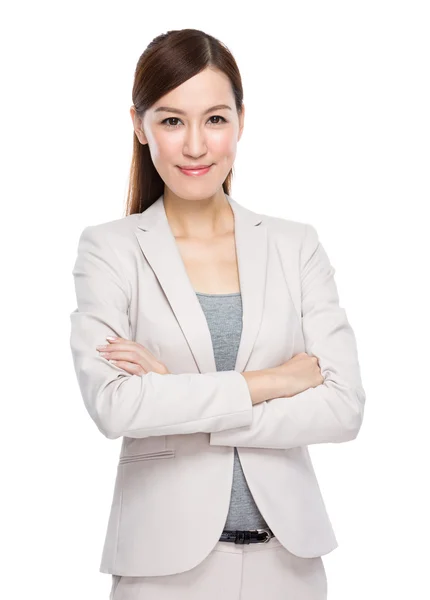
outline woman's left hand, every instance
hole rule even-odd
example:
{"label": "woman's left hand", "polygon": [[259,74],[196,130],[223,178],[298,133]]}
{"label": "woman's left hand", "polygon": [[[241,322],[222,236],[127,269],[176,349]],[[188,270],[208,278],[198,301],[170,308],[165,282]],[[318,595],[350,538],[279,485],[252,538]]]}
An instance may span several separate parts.
{"label": "woman's left hand", "polygon": [[150,371],[160,374],[169,374],[167,367],[161,362],[156,359],[147,349],[140,344],[136,342],[122,338],[117,337],[113,339],[109,339],[107,345],[101,345],[96,347],[102,356],[120,368],[125,370],[131,374],[136,375],[146,374]]}

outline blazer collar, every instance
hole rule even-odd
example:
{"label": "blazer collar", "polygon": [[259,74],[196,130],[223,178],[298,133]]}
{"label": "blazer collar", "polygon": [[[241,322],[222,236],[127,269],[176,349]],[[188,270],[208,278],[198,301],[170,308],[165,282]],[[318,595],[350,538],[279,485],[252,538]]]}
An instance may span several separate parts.
{"label": "blazer collar", "polygon": [[[152,205],[140,214],[135,232],[142,252],[153,270],[183,332],[200,372],[204,373],[217,371],[210,332],[205,316],[187,273],[178,247],[167,218],[164,205],[164,193]],[[264,223],[264,217],[244,207],[226,194],[233,211],[235,223],[235,239],[243,312],[243,327],[235,366],[235,370],[241,372],[245,369],[258,333],[263,314],[267,264],[267,229]]]}

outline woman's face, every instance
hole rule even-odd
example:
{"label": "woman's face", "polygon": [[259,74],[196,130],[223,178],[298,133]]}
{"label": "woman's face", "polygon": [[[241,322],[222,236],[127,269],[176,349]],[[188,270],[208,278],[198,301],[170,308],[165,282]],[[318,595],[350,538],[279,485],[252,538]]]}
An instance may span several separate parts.
{"label": "woman's face", "polygon": [[[237,144],[242,134],[244,121],[244,107],[240,117],[237,113],[230,81],[222,72],[207,68],[159,99],[145,114],[142,122],[136,115],[133,106],[130,110],[136,133],[141,144],[148,144],[152,160],[156,169],[166,185],[175,195],[187,199],[207,198],[214,195],[221,187],[235,160]],[[192,165],[212,165],[205,175],[195,176],[184,174],[178,167]]]}

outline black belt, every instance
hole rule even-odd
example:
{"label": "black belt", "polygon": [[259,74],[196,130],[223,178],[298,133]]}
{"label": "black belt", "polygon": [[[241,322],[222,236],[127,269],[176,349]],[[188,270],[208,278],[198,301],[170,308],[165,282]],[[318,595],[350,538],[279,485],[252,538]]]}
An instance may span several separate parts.
{"label": "black belt", "polygon": [[223,530],[219,541],[233,542],[237,544],[262,543],[267,543],[275,535],[270,528],[266,529],[246,530]]}

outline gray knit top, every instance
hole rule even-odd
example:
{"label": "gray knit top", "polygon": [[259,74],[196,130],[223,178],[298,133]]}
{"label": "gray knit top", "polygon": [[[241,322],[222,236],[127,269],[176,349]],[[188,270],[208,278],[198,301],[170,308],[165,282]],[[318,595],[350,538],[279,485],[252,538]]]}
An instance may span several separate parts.
{"label": "gray knit top", "polygon": [[[196,292],[207,321],[211,335],[217,371],[234,370],[238,348],[242,332],[242,301],[240,292],[227,294],[209,294]],[[234,530],[244,530],[264,528],[268,527],[253,498],[244,475],[236,448],[234,448],[234,471],[229,511],[224,528]]]}

